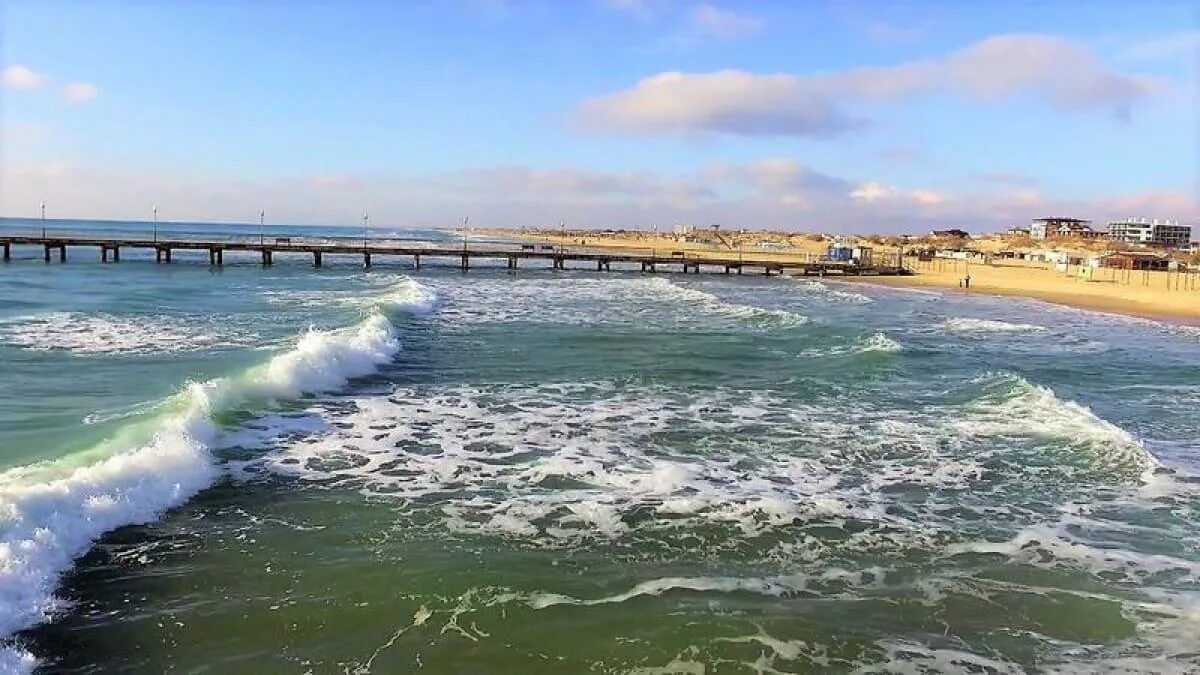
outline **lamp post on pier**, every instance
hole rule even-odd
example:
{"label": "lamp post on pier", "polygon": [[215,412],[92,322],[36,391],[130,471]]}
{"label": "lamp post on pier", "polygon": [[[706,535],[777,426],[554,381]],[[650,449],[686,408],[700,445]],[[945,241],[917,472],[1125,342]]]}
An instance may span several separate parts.
{"label": "lamp post on pier", "polygon": [[153,225],[153,238],[155,243],[157,243],[157,205],[152,205]]}
{"label": "lamp post on pier", "polygon": [[40,205],[40,212],[42,231],[42,239],[45,240],[46,238],[46,228],[45,219],[46,205],[43,200]]}
{"label": "lamp post on pier", "polygon": [[265,210],[261,208],[259,213],[260,225],[260,247],[264,245],[264,228]]}
{"label": "lamp post on pier", "polygon": [[365,210],[362,216],[363,230],[363,248],[365,252],[367,248],[368,233],[369,221],[369,215]]}

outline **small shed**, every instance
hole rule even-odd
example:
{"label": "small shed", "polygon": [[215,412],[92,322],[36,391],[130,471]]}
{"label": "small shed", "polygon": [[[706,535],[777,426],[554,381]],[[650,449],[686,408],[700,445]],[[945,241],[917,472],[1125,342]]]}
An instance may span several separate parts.
{"label": "small shed", "polygon": [[1147,252],[1124,251],[1111,253],[1101,256],[1098,261],[1101,267],[1137,270],[1167,270],[1170,262],[1167,257],[1155,253]]}

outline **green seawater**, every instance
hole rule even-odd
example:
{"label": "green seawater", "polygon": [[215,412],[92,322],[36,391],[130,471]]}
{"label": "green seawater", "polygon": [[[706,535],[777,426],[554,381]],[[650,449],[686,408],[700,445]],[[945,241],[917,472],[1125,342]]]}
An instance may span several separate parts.
{"label": "green seawater", "polygon": [[[6,642],[1,668],[45,672],[582,673],[897,672],[1195,672],[1200,664],[1200,330],[1013,299],[784,278],[473,268],[380,261],[369,271],[330,256],[323,270],[281,255],[270,269],[230,254],[217,270],[202,252],[165,266],[124,251],[121,264],[101,265],[96,252],[73,249],[67,265],[45,264],[32,248],[0,268],[0,623]],[[140,224],[76,224],[72,228],[138,229]]]}

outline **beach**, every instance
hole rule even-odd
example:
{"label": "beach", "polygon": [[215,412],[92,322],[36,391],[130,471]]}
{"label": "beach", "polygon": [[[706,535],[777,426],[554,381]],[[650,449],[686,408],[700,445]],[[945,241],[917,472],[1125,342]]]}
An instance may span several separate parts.
{"label": "beach", "polygon": [[[1063,272],[1052,263],[993,258],[990,262],[937,258],[923,262],[911,255],[904,255],[902,264],[913,274],[904,276],[844,277],[846,281],[890,286],[962,290],[985,294],[1031,298],[1078,308],[1189,323],[1200,323],[1200,273],[1107,269],[1098,269],[1087,279],[1079,278],[1080,265],[1071,265]],[[758,233],[725,235],[729,245],[683,241],[675,237],[650,233],[628,233],[602,236],[599,232],[578,232],[567,235],[540,233],[534,236],[514,230],[496,230],[494,234],[572,246],[630,251],[658,252],[679,250],[700,259],[727,257],[745,251],[760,260],[801,261],[815,260],[826,253],[829,242],[814,235]],[[875,246],[876,260],[893,265],[899,254],[917,247]],[[993,254],[1007,246],[1004,238],[988,238],[972,244],[974,248]],[[971,278],[970,289],[962,289],[963,281],[968,274]],[[780,247],[763,247],[763,241],[777,243]]]}
{"label": "beach", "polygon": [[[936,260],[927,262],[906,261],[914,275],[899,277],[847,277],[847,281],[906,287],[946,289],[963,292],[1032,298],[1078,308],[1196,324],[1200,323],[1200,274],[1157,271],[1098,269],[1091,280],[1079,279],[1077,265],[1070,266],[1067,272],[1058,271],[1052,264],[1023,264],[1012,261],[995,261],[990,264],[948,260]],[[969,275],[970,289],[962,289],[962,282]]]}

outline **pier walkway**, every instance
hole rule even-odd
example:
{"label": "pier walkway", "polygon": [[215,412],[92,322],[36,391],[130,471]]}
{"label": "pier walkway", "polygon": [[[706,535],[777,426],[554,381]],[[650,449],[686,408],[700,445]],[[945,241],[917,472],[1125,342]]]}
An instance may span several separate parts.
{"label": "pier walkway", "polygon": [[773,255],[724,250],[698,255],[693,251],[675,251],[656,249],[621,249],[522,243],[473,243],[456,246],[446,242],[337,238],[259,237],[235,237],[216,239],[170,238],[123,238],[59,235],[2,235],[0,241],[3,262],[11,261],[14,248],[24,246],[41,248],[45,262],[67,262],[69,248],[97,248],[102,262],[120,262],[122,250],[153,251],[157,264],[172,264],[175,253],[190,251],[207,252],[209,265],[223,266],[226,252],[249,253],[265,267],[274,264],[277,255],[309,257],[314,267],[321,267],[328,256],[358,257],[366,268],[379,258],[408,258],[418,270],[425,259],[447,260],[466,272],[474,261],[504,261],[508,270],[515,270],[525,264],[549,265],[552,270],[591,269],[609,272],[614,263],[645,272],[677,270],[699,273],[702,268],[712,272],[813,275],[900,275],[910,273],[901,266],[889,265],[864,266],[854,262],[788,259]]}

